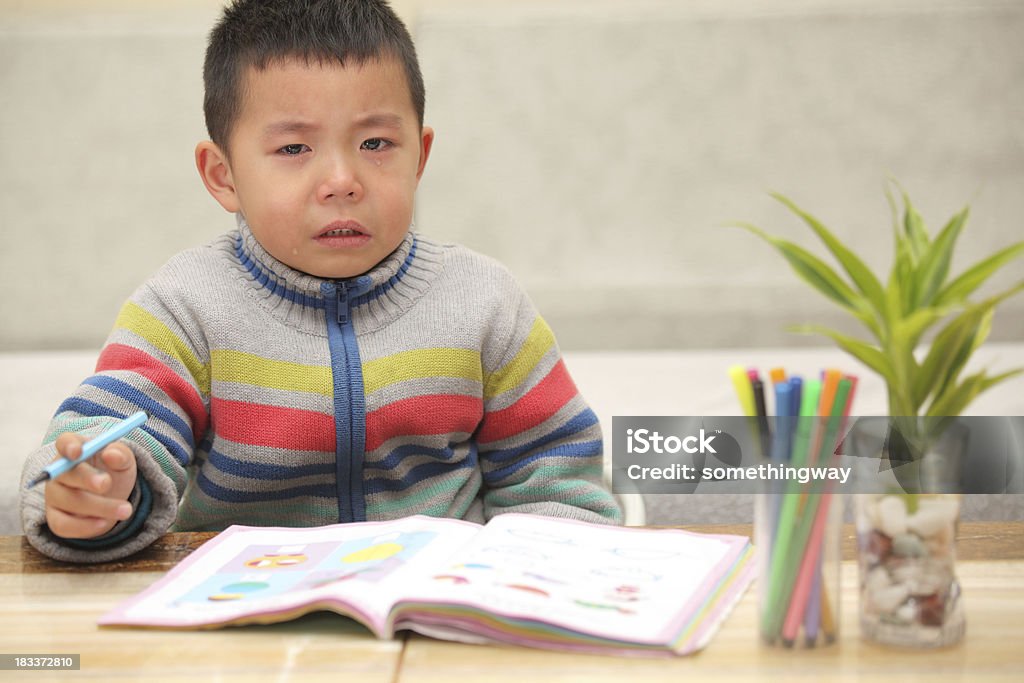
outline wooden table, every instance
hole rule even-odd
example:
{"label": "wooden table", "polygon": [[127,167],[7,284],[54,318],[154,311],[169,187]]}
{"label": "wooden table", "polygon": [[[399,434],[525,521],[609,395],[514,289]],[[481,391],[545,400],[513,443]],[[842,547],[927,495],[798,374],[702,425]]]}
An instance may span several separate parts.
{"label": "wooden table", "polygon": [[[0,680],[207,681],[271,681],[448,682],[456,680],[498,682],[587,681],[717,681],[780,680],[975,681],[1018,681],[1024,678],[1024,522],[971,523],[960,526],[958,572],[965,594],[968,624],[966,640],[958,646],[936,651],[911,651],[885,648],[859,640],[856,615],[857,600],[852,528],[845,527],[840,641],[837,646],[813,651],[792,652],[761,646],[756,635],[756,589],[749,590],[707,648],[695,656],[670,660],[644,660],[580,655],[507,647],[453,644],[416,636],[381,642],[349,620],[330,614],[316,614],[285,624],[198,632],[98,629],[94,621],[117,602],[142,590],[212,534],[172,533],[130,560],[93,567],[61,564],[42,557],[17,536],[0,536],[0,653],[81,654],[81,670],[72,672],[0,672]],[[750,525],[686,527],[690,530],[720,533],[750,533]]]}

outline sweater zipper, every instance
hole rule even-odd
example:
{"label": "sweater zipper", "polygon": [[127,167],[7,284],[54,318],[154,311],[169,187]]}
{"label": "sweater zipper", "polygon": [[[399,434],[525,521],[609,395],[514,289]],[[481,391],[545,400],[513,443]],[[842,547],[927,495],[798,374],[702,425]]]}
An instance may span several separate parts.
{"label": "sweater zipper", "polygon": [[338,516],[339,522],[357,522],[366,520],[363,469],[365,454],[365,397],[360,358],[352,317],[352,300],[368,290],[371,282],[369,277],[361,277],[352,280],[323,283],[321,289],[327,305],[328,338],[331,358],[334,396],[334,413],[336,432],[336,471]]}

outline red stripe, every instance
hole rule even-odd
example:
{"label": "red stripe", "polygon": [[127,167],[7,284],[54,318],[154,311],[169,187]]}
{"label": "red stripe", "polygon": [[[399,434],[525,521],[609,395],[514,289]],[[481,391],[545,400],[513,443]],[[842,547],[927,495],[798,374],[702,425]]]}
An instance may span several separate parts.
{"label": "red stripe", "polygon": [[217,435],[237,443],[259,446],[289,449],[334,452],[336,447],[334,416],[312,411],[253,403],[211,398],[211,411],[213,426]]}
{"label": "red stripe", "polygon": [[579,392],[561,359],[547,375],[529,391],[510,406],[501,410],[488,413],[478,434],[478,442],[485,443],[498,441],[535,427],[554,415]]}
{"label": "red stripe", "polygon": [[205,406],[197,388],[190,380],[183,377],[156,358],[138,349],[120,344],[109,344],[103,348],[97,361],[96,372],[111,371],[130,371],[149,379],[167,395],[169,399],[182,408],[189,417],[194,437],[197,442],[204,436],[208,423],[208,417]]}
{"label": "red stripe", "polygon": [[482,401],[479,397],[445,394],[437,394],[413,397],[396,401],[366,414],[366,439],[365,450],[369,453],[379,447],[389,439],[400,436],[417,435],[432,435],[458,432],[472,433],[479,424],[483,411]]}

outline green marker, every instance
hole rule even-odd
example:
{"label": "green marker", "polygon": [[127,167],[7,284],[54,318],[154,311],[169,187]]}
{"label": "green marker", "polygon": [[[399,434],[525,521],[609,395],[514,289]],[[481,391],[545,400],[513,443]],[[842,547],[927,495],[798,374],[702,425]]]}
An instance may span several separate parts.
{"label": "green marker", "polygon": [[[775,546],[772,550],[768,581],[767,609],[763,610],[761,616],[761,624],[762,636],[766,642],[773,642],[779,634],[784,614],[776,614],[783,612],[784,600],[788,600],[788,595],[783,597],[781,587],[787,558],[790,553],[791,541],[795,524],[794,518],[799,501],[799,483],[791,479],[787,484],[786,494],[781,507],[775,540]],[[817,410],[821,389],[821,380],[808,379],[803,385],[799,418],[797,419],[790,462],[793,467],[801,467],[805,465],[809,448],[812,429],[817,419]]]}

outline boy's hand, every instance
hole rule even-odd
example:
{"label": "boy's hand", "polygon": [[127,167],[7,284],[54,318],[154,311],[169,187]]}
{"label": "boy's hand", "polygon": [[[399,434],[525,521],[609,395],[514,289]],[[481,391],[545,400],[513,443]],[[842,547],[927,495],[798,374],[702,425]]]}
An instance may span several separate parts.
{"label": "boy's hand", "polygon": [[[136,480],[136,465],[134,453],[125,442],[115,442],[106,447],[88,461],[45,483],[45,500],[47,524],[52,532],[59,537],[75,539],[89,539],[102,535],[114,527],[117,522],[131,517],[132,507],[127,501],[134,488]],[[59,454],[70,459],[78,459],[86,440],[79,434],[68,432],[57,437],[56,446]]]}

